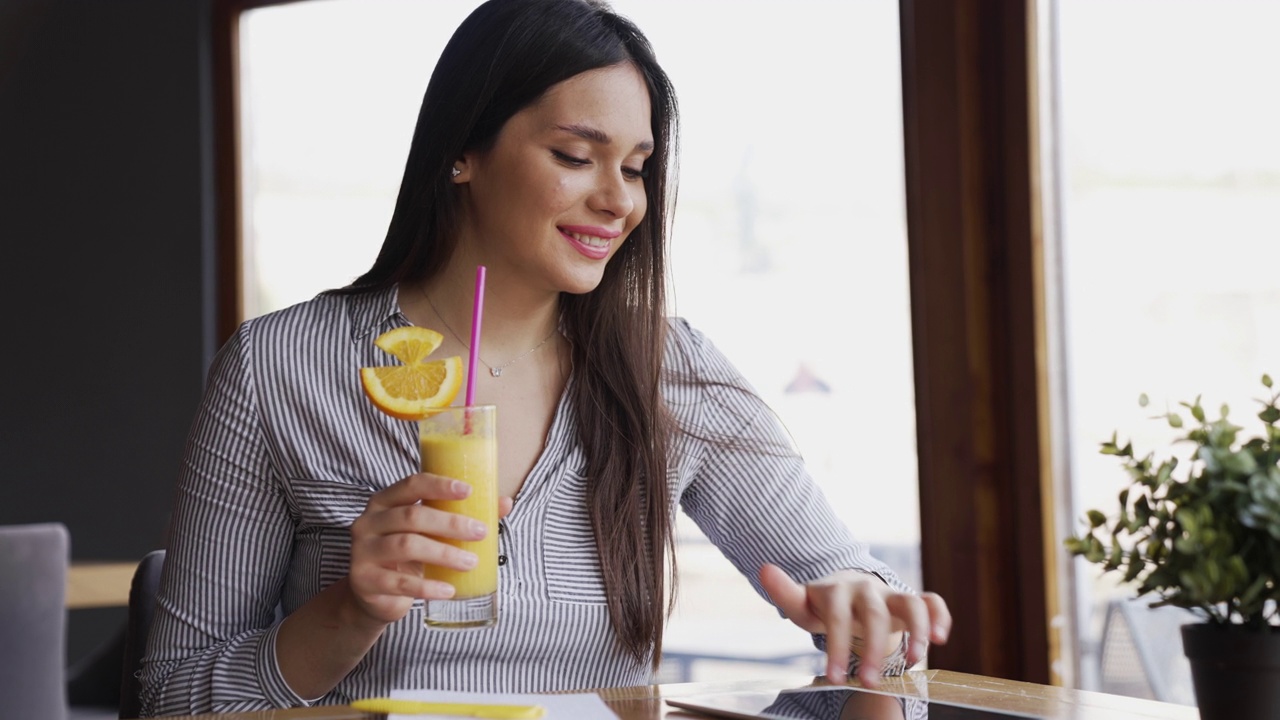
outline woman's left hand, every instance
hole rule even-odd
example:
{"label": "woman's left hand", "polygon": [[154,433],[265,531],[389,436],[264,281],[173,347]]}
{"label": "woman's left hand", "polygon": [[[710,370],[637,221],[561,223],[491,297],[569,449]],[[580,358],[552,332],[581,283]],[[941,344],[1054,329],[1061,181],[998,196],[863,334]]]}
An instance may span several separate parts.
{"label": "woman's left hand", "polygon": [[760,570],[760,581],[774,603],[792,622],[810,633],[825,635],[827,648],[827,677],[833,682],[844,683],[848,675],[848,663],[851,650],[856,650],[860,658],[859,678],[866,687],[877,687],[883,659],[894,651],[901,642],[901,631],[909,632],[911,637],[906,659],[908,668],[924,658],[929,643],[945,644],[951,627],[951,617],[944,600],[938,594],[926,592],[918,595],[896,591],[874,575],[853,571],[840,572],[806,585],[798,584],[776,565],[766,564]]}

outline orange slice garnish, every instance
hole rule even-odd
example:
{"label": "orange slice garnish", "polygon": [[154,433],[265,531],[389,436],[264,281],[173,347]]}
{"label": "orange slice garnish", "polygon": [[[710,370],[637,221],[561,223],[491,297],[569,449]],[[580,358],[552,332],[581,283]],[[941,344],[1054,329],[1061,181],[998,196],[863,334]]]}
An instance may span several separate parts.
{"label": "orange slice garnish", "polygon": [[432,410],[449,406],[463,385],[465,374],[460,356],[426,362],[425,358],[442,344],[443,336],[433,330],[407,325],[384,333],[374,340],[377,346],[400,360],[402,365],[367,367],[360,369],[362,387],[367,397],[384,413],[403,420],[419,420],[431,414]]}

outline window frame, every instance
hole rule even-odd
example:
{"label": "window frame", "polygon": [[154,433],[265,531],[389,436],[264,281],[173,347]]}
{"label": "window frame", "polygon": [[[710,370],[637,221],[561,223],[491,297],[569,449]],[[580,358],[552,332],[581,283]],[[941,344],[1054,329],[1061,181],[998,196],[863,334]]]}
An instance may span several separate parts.
{"label": "window frame", "polygon": [[1036,10],[1034,0],[992,4],[978,0],[901,0],[908,233],[916,388],[923,575],[927,587],[944,595],[957,621],[949,644],[930,650],[931,666],[1039,683],[1062,682],[1049,669],[1063,646],[1049,619],[1059,616],[1058,536],[1053,513],[1054,499],[1045,299],[1043,214],[1037,179],[1040,174],[1037,95]]}

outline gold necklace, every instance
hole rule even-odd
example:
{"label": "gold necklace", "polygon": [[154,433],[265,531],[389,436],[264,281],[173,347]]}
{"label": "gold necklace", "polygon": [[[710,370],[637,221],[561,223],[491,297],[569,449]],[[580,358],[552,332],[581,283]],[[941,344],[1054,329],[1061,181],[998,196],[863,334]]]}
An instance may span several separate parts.
{"label": "gold necklace", "polygon": [[[485,361],[477,353],[477,359],[488,368],[492,377],[499,379],[505,369],[539,349],[552,339],[558,331],[558,327],[553,329],[549,335],[536,345],[528,350],[503,364],[496,366],[491,365]],[[425,287],[420,285],[421,291],[433,310],[452,335],[469,351],[469,344],[452,328],[426,292]]]}

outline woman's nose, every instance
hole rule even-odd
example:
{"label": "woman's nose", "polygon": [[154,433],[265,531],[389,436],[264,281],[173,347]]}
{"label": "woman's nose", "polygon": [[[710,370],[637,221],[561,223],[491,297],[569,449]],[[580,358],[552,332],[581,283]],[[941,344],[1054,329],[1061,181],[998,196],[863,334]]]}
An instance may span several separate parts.
{"label": "woman's nose", "polygon": [[597,186],[591,197],[589,205],[593,210],[609,214],[614,217],[624,217],[630,214],[635,208],[635,202],[628,187],[625,179],[620,171],[601,172]]}

